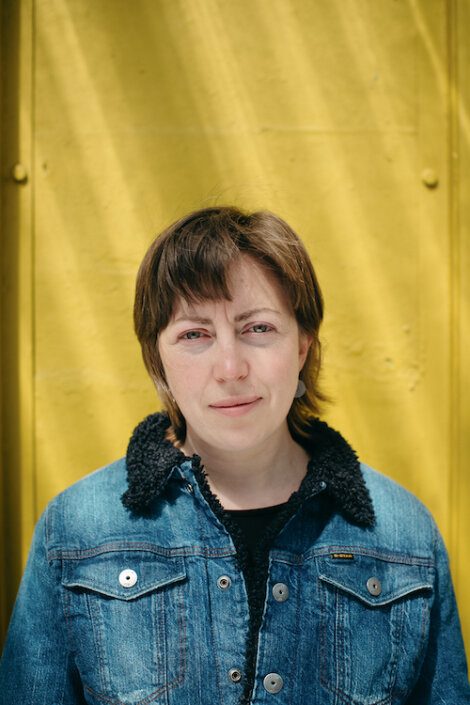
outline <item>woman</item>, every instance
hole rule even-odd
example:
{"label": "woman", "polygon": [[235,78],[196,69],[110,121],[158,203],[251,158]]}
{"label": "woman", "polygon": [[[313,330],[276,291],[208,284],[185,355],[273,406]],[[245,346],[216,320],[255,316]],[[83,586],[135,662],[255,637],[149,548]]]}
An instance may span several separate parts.
{"label": "woman", "polygon": [[322,297],[311,263],[301,242],[286,222],[267,212],[246,214],[232,207],[198,210],[172,225],[153,242],[140,268],[136,286],[135,325],[147,367],[167,411],[147,417],[134,432],[125,458],[83,479],[53,500],[38,524],[12,621],[4,658],[1,693],[5,703],[203,705],[277,702],[291,705],[384,704],[430,705],[470,703],[464,651],[445,550],[428,511],[405,490],[361,463],[343,437],[317,418],[323,397],[318,388],[320,349],[318,334],[323,312]]}

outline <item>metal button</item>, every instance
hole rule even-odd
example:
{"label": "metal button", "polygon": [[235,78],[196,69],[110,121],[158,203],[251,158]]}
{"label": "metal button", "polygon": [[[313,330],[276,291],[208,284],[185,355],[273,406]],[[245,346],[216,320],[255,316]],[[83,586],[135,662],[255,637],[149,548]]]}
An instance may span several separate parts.
{"label": "metal button", "polygon": [[119,575],[119,582],[122,586],[126,588],[130,588],[134,586],[137,582],[137,574],[134,570],[130,569],[126,569],[121,571]]}
{"label": "metal button", "polygon": [[219,588],[223,590],[228,589],[231,585],[231,579],[230,577],[226,575],[221,575],[217,580],[217,584]]}
{"label": "metal button", "polygon": [[327,486],[327,483],[325,481],[321,481],[319,484],[319,486],[321,490],[325,490]]}
{"label": "metal button", "polygon": [[189,493],[193,493],[194,491],[194,489],[191,483],[187,482],[189,483],[186,483],[186,489]]}
{"label": "metal button", "polygon": [[377,596],[381,594],[382,590],[382,588],[380,580],[376,577],[372,577],[367,580],[366,586],[369,592],[372,596]]}
{"label": "metal button", "polygon": [[240,670],[236,668],[231,668],[228,673],[229,677],[232,682],[238,682],[242,679],[242,675]]}
{"label": "metal button", "polygon": [[279,674],[275,673],[268,673],[263,680],[263,684],[266,691],[272,694],[278,693],[283,687],[283,679]]}
{"label": "metal button", "polygon": [[287,585],[282,583],[277,583],[273,586],[272,591],[274,598],[277,602],[283,602],[287,600],[289,596],[289,589]]}

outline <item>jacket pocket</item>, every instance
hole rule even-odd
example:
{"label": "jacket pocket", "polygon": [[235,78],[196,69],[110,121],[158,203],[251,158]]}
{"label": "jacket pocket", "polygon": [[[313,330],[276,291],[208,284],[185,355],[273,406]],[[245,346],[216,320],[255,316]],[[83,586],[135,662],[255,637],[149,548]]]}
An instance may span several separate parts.
{"label": "jacket pocket", "polygon": [[335,695],[334,702],[355,705],[386,705],[392,702],[392,695],[400,690],[400,682],[409,683],[413,681],[414,670],[419,668],[424,652],[427,637],[433,585],[431,568],[425,564],[406,562],[406,558],[382,557],[337,551],[319,559],[320,639],[320,675],[322,685]]}
{"label": "jacket pocket", "polygon": [[106,550],[78,559],[64,559],[62,580],[66,618],[85,690],[96,701],[119,703],[126,705],[166,702],[165,693],[170,689],[178,687],[184,679],[187,653],[185,587],[186,575],[184,557],[157,550]]}

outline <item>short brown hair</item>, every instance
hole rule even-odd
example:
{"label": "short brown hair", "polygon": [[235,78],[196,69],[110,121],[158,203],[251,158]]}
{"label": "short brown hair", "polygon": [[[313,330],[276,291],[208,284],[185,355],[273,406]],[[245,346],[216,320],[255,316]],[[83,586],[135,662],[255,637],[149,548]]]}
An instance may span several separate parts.
{"label": "short brown hair", "polygon": [[151,244],[140,266],[137,277],[134,310],[135,331],[141,345],[144,362],[169,415],[175,439],[183,443],[187,432],[185,420],[169,391],[158,347],[158,334],[168,325],[179,297],[189,302],[208,300],[231,299],[228,280],[230,266],[243,255],[247,255],[274,275],[284,291],[301,331],[313,338],[301,375],[307,390],[301,398],[294,400],[287,418],[290,431],[293,436],[305,436],[309,417],[319,414],[321,403],[326,400],[318,385],[321,362],[321,349],[318,333],[323,317],[323,298],[311,261],[301,240],[287,223],[273,213],[266,211],[246,213],[232,206],[219,206],[194,211],[166,228]]}

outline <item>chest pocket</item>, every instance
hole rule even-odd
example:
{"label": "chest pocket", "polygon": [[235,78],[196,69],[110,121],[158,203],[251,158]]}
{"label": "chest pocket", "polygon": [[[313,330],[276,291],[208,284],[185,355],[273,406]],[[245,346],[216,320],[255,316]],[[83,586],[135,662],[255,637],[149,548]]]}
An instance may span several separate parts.
{"label": "chest pocket", "polygon": [[167,703],[165,693],[181,684],[184,678],[187,653],[186,632],[186,571],[183,557],[166,555],[151,551],[105,551],[98,555],[77,560],[65,560],[63,564],[63,585],[66,618],[85,690],[98,701],[137,705],[144,702]]}
{"label": "chest pocket", "polygon": [[335,695],[334,701],[355,705],[385,705],[392,702],[392,694],[399,688],[399,684],[412,682],[414,669],[418,669],[424,653],[428,632],[433,583],[433,570],[428,566],[400,562],[392,559],[381,559],[358,554],[333,553],[319,559],[319,595],[321,610],[320,669],[322,685]]}

